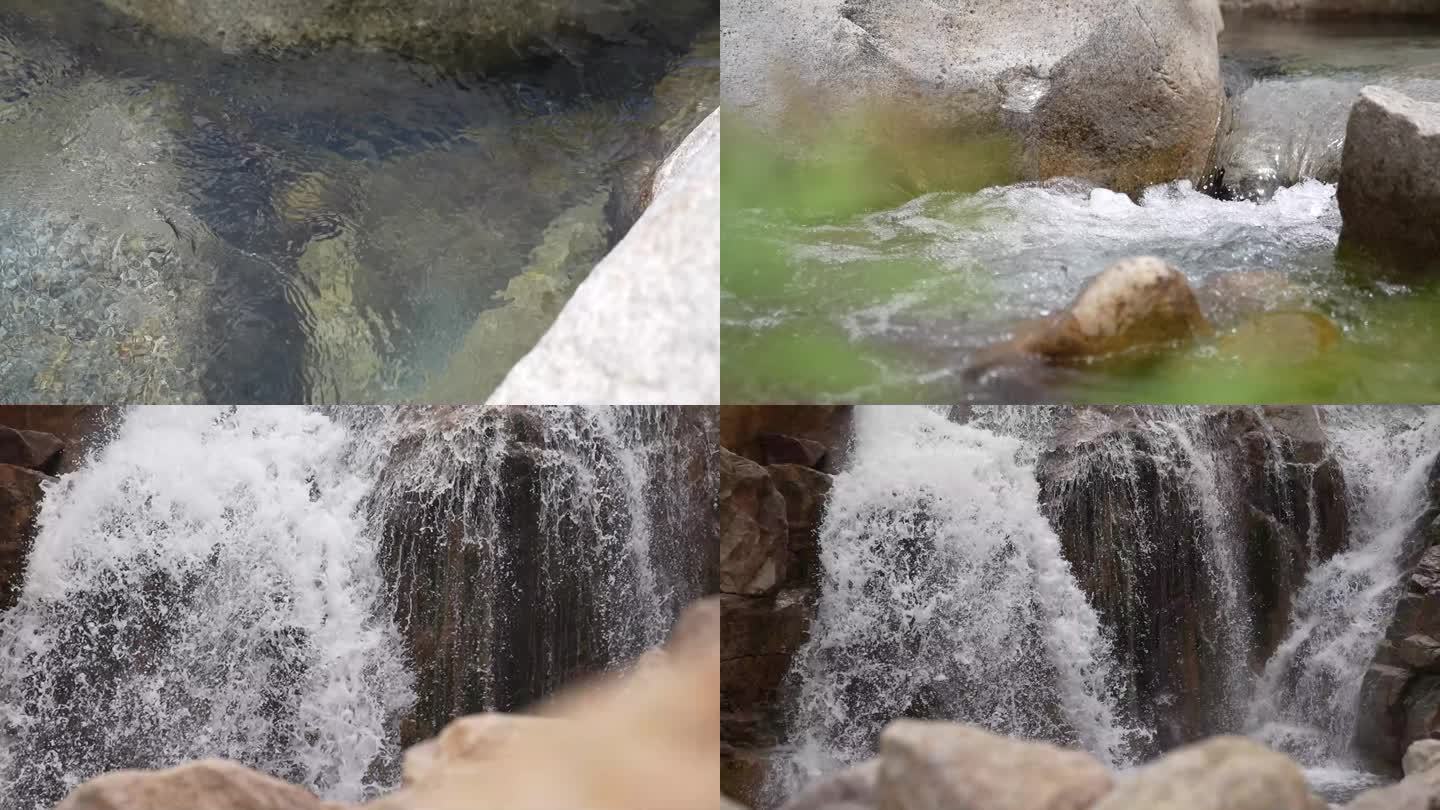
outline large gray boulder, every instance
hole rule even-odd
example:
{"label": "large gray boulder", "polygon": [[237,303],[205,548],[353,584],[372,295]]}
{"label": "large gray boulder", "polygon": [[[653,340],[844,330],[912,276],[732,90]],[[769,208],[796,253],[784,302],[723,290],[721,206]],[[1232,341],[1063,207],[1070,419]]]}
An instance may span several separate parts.
{"label": "large gray boulder", "polygon": [[164,34],[197,39],[227,50],[318,45],[340,42],[401,51],[429,58],[497,61],[523,53],[527,45],[567,27],[579,27],[618,37],[641,11],[684,15],[704,6],[699,0],[682,0],[667,7],[647,0],[341,0],[103,0],[110,7],[134,17]]}
{"label": "large gray boulder", "polygon": [[1142,4],[1084,0],[1062,4],[1038,0],[730,0],[722,4],[722,103],[763,129],[784,133],[869,114],[889,117],[898,108],[915,128],[972,134],[1003,133],[1013,139],[1015,172],[1028,179],[1075,175],[1129,193],[1151,184],[1182,178],[1201,179],[1207,172],[1224,104],[1216,40],[1222,24],[1216,0],[1156,0]]}
{"label": "large gray boulder", "polygon": [[689,135],[658,174],[651,204],[623,240],[599,263],[575,293],[538,345],[510,371],[490,399],[491,404],[633,403],[704,404],[719,402],[719,206],[720,122],[717,110]]}
{"label": "large gray boulder", "polygon": [[1398,269],[1416,271],[1440,269],[1440,104],[1418,101],[1396,91],[1374,86],[1365,88],[1350,113],[1337,195],[1343,221],[1341,237],[1342,248],[1355,249]]}

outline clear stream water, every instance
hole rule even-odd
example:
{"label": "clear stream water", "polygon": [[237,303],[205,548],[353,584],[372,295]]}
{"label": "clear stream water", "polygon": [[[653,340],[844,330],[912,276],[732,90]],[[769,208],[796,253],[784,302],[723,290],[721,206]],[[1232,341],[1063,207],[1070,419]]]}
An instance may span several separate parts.
{"label": "clear stream water", "polygon": [[634,220],[646,171],[717,103],[718,69],[717,0],[683,0],[660,19],[639,20],[620,40],[571,33],[500,68],[435,67],[393,55],[338,46],[318,51],[225,54],[190,41],[161,38],[93,0],[0,0],[0,342],[0,400],[193,402],[480,401],[535,342],[576,285]]}
{"label": "clear stream water", "polygon": [[[736,228],[750,232],[779,254],[785,267],[782,293],[728,294],[721,307],[726,339],[738,354],[727,370],[727,388],[738,399],[805,398],[934,401],[994,397],[967,384],[960,374],[972,352],[1010,336],[1017,322],[1054,312],[1068,304],[1087,280],[1121,257],[1157,254],[1184,272],[1222,334],[1270,311],[1306,311],[1324,315],[1354,343],[1376,342],[1375,356],[1384,357],[1385,339],[1367,333],[1380,309],[1414,292],[1402,284],[1358,282],[1335,257],[1341,222],[1335,190],[1346,119],[1361,86],[1381,83],[1425,99],[1440,99],[1440,30],[1372,26],[1340,28],[1232,22],[1222,37],[1223,73],[1234,117],[1218,148],[1222,175],[1206,190],[1181,182],[1151,187],[1135,199],[1071,180],[993,187],[972,194],[930,193],[895,208],[822,223],[795,221],[763,211],[741,212]],[[1119,386],[1121,401],[1152,401],[1166,392],[1138,395],[1111,371],[1097,370],[1087,379],[1060,382],[1059,397],[1103,398],[1107,383]],[[834,354],[841,370],[831,378],[807,376],[802,364],[774,370],[759,353],[783,351],[789,345],[798,356]],[[1333,398],[1366,399],[1364,385],[1336,380]]]}
{"label": "clear stream water", "polygon": [[[766,787],[768,801],[776,803],[821,773],[870,756],[880,728],[898,716],[936,717],[974,723],[998,732],[1085,748],[1120,770],[1141,765],[1156,730],[1128,715],[1126,666],[1111,645],[1115,634],[1098,616],[1076,579],[1042,510],[1033,464],[1052,445],[1063,409],[1015,407],[976,409],[960,425],[946,409],[874,405],[858,410],[849,467],[837,475],[820,532],[821,587],[814,627],[791,670],[791,734]],[[1194,409],[1143,408],[1136,427],[1153,438],[1153,460],[1178,481],[1207,538],[1205,582],[1215,589],[1221,628],[1235,643],[1222,642],[1217,728],[1249,735],[1298,759],[1318,793],[1336,803],[1386,779],[1365,771],[1350,754],[1360,684],[1398,597],[1402,541],[1423,509],[1426,476],[1440,448],[1440,408],[1325,408],[1322,418],[1329,445],[1345,476],[1351,519],[1347,548],[1306,574],[1285,639],[1262,668],[1252,663],[1251,634],[1237,607],[1250,597],[1237,567],[1247,539],[1235,520],[1245,496],[1226,486],[1217,446]],[[1136,463],[1132,445],[1115,443],[1068,470],[1076,487],[1112,479],[1123,487]],[[1138,519],[1131,564],[1142,567],[1148,541]],[[1092,476],[1086,464],[1108,465],[1118,475]],[[1305,538],[1314,527],[1292,527]]]}

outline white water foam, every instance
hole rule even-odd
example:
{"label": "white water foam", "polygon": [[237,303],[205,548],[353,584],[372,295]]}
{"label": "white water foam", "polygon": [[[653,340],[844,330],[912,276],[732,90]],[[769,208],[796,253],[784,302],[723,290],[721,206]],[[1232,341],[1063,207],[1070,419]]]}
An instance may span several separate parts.
{"label": "white water foam", "polygon": [[785,760],[772,768],[768,794],[778,799],[817,774],[868,756],[883,724],[906,715],[936,716],[978,724],[996,732],[1081,746],[1113,764],[1128,762],[1134,729],[1128,728],[1116,709],[1112,656],[1099,621],[1061,556],[1059,540],[1037,508],[1038,487],[1031,467],[1016,460],[1022,443],[986,430],[950,422],[941,413],[921,408],[879,407],[858,410],[851,468],[836,477],[819,537],[823,580],[816,621],[795,665],[800,684],[794,719],[795,737]]}

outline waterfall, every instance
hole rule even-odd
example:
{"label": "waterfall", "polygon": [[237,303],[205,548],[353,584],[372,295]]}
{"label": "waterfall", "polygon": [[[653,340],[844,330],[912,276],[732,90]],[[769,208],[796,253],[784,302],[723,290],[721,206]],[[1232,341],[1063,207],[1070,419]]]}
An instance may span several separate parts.
{"label": "waterfall", "polygon": [[1311,572],[1297,598],[1288,636],[1266,664],[1248,720],[1255,736],[1315,768],[1354,768],[1349,749],[1357,718],[1358,696],[1363,676],[1390,621],[1398,598],[1409,538],[1416,520],[1426,508],[1425,483],[1440,446],[1440,409],[1394,408],[1329,408],[1326,422],[1331,445],[1344,464],[1350,500],[1357,514],[1348,548]]}
{"label": "waterfall", "polygon": [[786,760],[772,767],[766,793],[778,799],[817,773],[869,756],[881,727],[900,716],[940,717],[975,723],[998,732],[1080,746],[1113,763],[1127,762],[1137,729],[1129,727],[1117,708],[1117,680],[1109,640],[1062,556],[1058,538],[1038,509],[1038,488],[1022,442],[986,429],[950,422],[940,413],[919,408],[879,407],[858,410],[850,468],[836,476],[819,536],[823,576],[816,620],[793,671],[799,682]]}
{"label": "waterfall", "polygon": [[622,665],[662,638],[682,604],[713,588],[713,542],[712,409],[250,408],[133,408],[108,444],[47,492],[20,602],[0,618],[0,781],[17,810],[45,809],[81,780],[118,768],[156,768],[210,756],[230,758],[343,802],[369,798],[394,786],[408,727],[431,733],[456,714],[528,703],[577,673]]}

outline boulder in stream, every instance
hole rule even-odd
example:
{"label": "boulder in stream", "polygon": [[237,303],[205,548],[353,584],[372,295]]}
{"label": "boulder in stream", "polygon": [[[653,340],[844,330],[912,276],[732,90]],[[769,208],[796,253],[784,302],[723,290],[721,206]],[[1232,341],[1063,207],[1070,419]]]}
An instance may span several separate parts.
{"label": "boulder in stream", "polygon": [[1365,88],[1350,113],[1337,195],[1343,220],[1341,249],[1357,250],[1395,269],[1413,271],[1440,271],[1440,104],[1418,101],[1396,91],[1374,86]]}
{"label": "boulder in stream", "polygon": [[1183,273],[1155,256],[1123,259],[1089,280],[1067,308],[1052,316],[1022,325],[1014,339],[985,349],[972,360],[966,375],[976,378],[997,367],[1020,366],[1037,358],[1052,364],[1076,363],[1118,354],[1152,350],[1178,344],[1211,332],[1211,325],[1199,307],[1198,300]]}
{"label": "boulder in stream", "polygon": [[899,0],[731,0],[722,5],[722,103],[763,129],[791,136],[875,117],[892,129],[899,111],[907,126],[951,138],[999,134],[1013,143],[1015,173],[1028,179],[1075,175],[1125,193],[1181,177],[1199,181],[1207,172],[1223,104],[1217,41],[1222,22],[1214,0],[1162,0],[1140,4],[1085,0],[1061,4],[1040,0],[944,0],[928,3]]}

